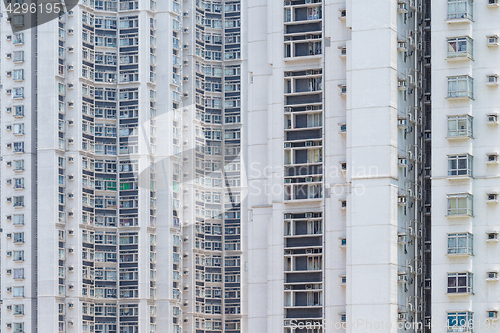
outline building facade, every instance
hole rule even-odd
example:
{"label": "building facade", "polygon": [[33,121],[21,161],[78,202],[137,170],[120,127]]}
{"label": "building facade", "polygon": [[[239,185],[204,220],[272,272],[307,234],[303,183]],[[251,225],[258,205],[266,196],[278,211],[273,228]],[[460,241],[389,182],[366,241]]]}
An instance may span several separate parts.
{"label": "building facade", "polygon": [[433,211],[432,234],[432,322],[439,327],[448,327],[448,331],[472,332],[491,327],[496,329],[499,307],[498,271],[500,263],[498,259],[498,186],[498,135],[497,78],[499,67],[497,62],[499,25],[496,19],[498,12],[498,1],[450,1],[440,3],[434,1],[432,17],[432,109],[432,201]]}
{"label": "building facade", "polygon": [[425,318],[424,283],[424,151],[424,4],[419,1],[346,1],[293,0],[289,1],[253,1],[248,8],[249,23],[265,19],[266,23],[249,30],[248,64],[250,76],[248,114],[248,210],[248,249],[249,265],[248,288],[248,327],[255,331],[295,333],[324,332],[422,331]]}
{"label": "building facade", "polygon": [[5,84],[2,91],[2,198],[2,329],[18,332],[97,332],[101,333],[172,332],[241,332],[241,191],[240,167],[241,119],[242,16],[240,1],[194,1],[114,0],[96,1],[82,0],[77,6],[46,23],[27,29],[34,18],[26,14],[2,17],[2,80]]}

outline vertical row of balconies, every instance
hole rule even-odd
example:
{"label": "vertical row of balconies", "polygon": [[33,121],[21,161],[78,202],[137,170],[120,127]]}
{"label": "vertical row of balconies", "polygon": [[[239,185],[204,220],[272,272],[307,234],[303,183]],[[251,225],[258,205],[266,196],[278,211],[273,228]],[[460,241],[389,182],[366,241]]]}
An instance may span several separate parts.
{"label": "vertical row of balconies", "polygon": [[312,70],[293,71],[285,72],[285,78],[284,141],[284,156],[285,171],[284,200],[302,200],[321,199],[323,195],[322,191],[323,169],[323,78],[321,69],[310,69]]}
{"label": "vertical row of balconies", "polygon": [[323,35],[323,6],[322,1],[314,0],[296,0],[294,1],[285,1],[284,4],[285,31],[284,36],[284,56],[286,61],[308,58],[321,58],[323,51],[322,37]]}
{"label": "vertical row of balconies", "polygon": [[323,315],[323,217],[322,212],[308,212],[304,213],[284,213],[284,312],[284,332],[289,333],[300,332],[292,328],[310,321],[316,323],[321,327]]}

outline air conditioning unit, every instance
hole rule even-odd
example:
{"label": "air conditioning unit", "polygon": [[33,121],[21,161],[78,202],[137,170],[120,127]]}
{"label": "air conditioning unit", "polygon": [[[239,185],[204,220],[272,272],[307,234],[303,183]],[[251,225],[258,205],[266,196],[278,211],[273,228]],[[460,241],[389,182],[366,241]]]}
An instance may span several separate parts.
{"label": "air conditioning unit", "polygon": [[187,18],[189,16],[189,12],[185,11],[187,12],[183,12],[183,17]]}
{"label": "air conditioning unit", "polygon": [[72,138],[68,139],[68,143],[71,144],[75,143],[74,142],[74,140],[75,139]]}
{"label": "air conditioning unit", "polygon": [[73,199],[74,195],[73,193],[69,193],[68,196],[69,199]]}
{"label": "air conditioning unit", "polygon": [[6,54],[6,58],[9,59],[13,58],[12,57],[12,55],[13,54],[10,53]]}
{"label": "air conditioning unit", "polygon": [[291,143],[289,142],[287,142],[283,145],[285,145],[285,148],[290,148],[291,147]]}
{"label": "air conditioning unit", "polygon": [[68,16],[71,17],[73,16],[73,11],[68,11]]}
{"label": "air conditioning unit", "polygon": [[403,283],[407,283],[408,281],[408,275],[405,273],[402,273],[398,274],[398,282]]}
{"label": "air conditioning unit", "polygon": [[496,279],[494,280],[498,279],[498,272],[494,271],[492,272],[487,272],[487,279]]}
{"label": "air conditioning unit", "polygon": [[73,161],[74,163],[74,157],[68,157],[68,162],[72,163]]}
{"label": "air conditioning unit", "polygon": [[188,33],[189,31],[189,29],[188,28],[184,28],[183,31],[184,33]]}
{"label": "air conditioning unit", "polygon": [[74,267],[73,266],[69,266],[68,269],[69,272],[74,272]]}
{"label": "air conditioning unit", "polygon": [[68,29],[67,31],[69,35],[72,35],[74,33],[74,29]]}
{"label": "air conditioning unit", "polygon": [[498,124],[498,115],[494,114],[491,114],[487,115],[488,119],[488,123],[493,124]]}
{"label": "air conditioning unit", "polygon": [[7,161],[6,164],[8,166],[12,166],[12,162],[11,161]]}
{"label": "air conditioning unit", "polygon": [[183,63],[183,65],[187,66],[189,63],[189,61],[188,60],[184,60]]}
{"label": "air conditioning unit", "polygon": [[184,253],[183,256],[184,259],[186,259],[190,256],[189,255],[188,253]]}
{"label": "air conditioning unit", "polygon": [[342,208],[346,208],[347,207],[347,203],[344,199],[342,202],[341,200],[341,206]]}
{"label": "air conditioning unit", "polygon": [[498,83],[498,76],[495,74],[489,74],[491,75],[487,75],[487,85],[497,85]]}
{"label": "air conditioning unit", "polygon": [[7,107],[6,110],[7,113],[11,113],[12,112],[12,108],[11,107]]}
{"label": "air conditioning unit", "polygon": [[306,291],[308,289],[312,289],[312,284],[308,284],[306,285],[305,286]]}
{"label": "air conditioning unit", "polygon": [[74,284],[73,286],[72,284],[68,286],[68,289],[72,291],[73,289],[74,291]]}
{"label": "air conditioning unit", "polygon": [[398,243],[401,244],[406,244],[407,242],[407,235],[405,234],[398,234]]}
{"label": "air conditioning unit", "polygon": [[12,257],[12,251],[7,251],[6,254],[6,256],[10,257],[11,255]]}
{"label": "air conditioning unit", "polygon": [[184,92],[183,95],[184,98],[186,98],[190,95],[189,94],[188,92]]}
{"label": "air conditioning unit", "polygon": [[6,290],[8,292],[12,292],[12,287],[7,287]]}
{"label": "air conditioning unit", "polygon": [[74,180],[74,176],[72,175],[68,175],[68,180]]}
{"label": "air conditioning unit", "polygon": [[12,323],[7,323],[6,326],[8,328],[12,328]]}
{"label": "air conditioning unit", "polygon": [[69,83],[68,85],[68,89],[73,89],[74,88],[74,84],[73,83]]}
{"label": "air conditioning unit", "polygon": [[9,144],[6,144],[6,146],[8,149],[12,148],[12,144],[11,143],[7,143]]}
{"label": "air conditioning unit", "polygon": [[[75,230],[72,229],[68,230],[68,235],[74,235],[74,231]],[[70,213],[72,213],[71,211]]]}
{"label": "air conditioning unit", "polygon": [[183,47],[184,50],[188,50],[189,49],[189,45],[188,44],[184,44]]}
{"label": "air conditioning unit", "polygon": [[311,141],[307,141],[306,143],[306,147],[307,145],[308,147],[313,145],[313,142]]}
{"label": "air conditioning unit", "polygon": [[12,72],[11,71],[7,71],[6,74],[7,77],[11,77],[12,76]]}
{"label": "air conditioning unit", "polygon": [[498,195],[495,193],[489,193],[491,194],[487,194],[487,200],[491,202],[493,201],[498,202]]}
{"label": "air conditioning unit", "polygon": [[398,312],[398,321],[406,321],[407,319],[407,313],[405,312]]}
{"label": "air conditioning unit", "polygon": [[400,205],[404,205],[402,206],[406,205],[407,201],[407,200],[406,196],[401,195],[399,196],[398,197],[398,204]]}
{"label": "air conditioning unit", "polygon": [[11,215],[7,215],[6,218],[9,222],[10,221],[12,220],[12,216]]}
{"label": "air conditioning unit", "polygon": [[6,272],[6,274],[10,274],[8,275],[12,274],[12,269],[7,269]]}
{"label": "air conditioning unit", "polygon": [[183,239],[184,244],[185,243],[189,241],[189,237],[187,236],[186,235]]}
{"label": "air conditioning unit", "polygon": [[6,236],[7,239],[11,239],[12,238],[12,234],[11,233],[7,233]]}
{"label": "air conditioning unit", "polygon": [[490,319],[498,319],[498,311],[496,310],[488,310],[487,313],[487,318]]}
{"label": "air conditioning unit", "polygon": [[72,248],[68,248],[68,253],[73,254],[74,253],[74,249]]}
{"label": "air conditioning unit", "polygon": [[313,180],[313,178],[311,177],[306,177],[306,182],[312,182]]}
{"label": "air conditioning unit", "polygon": [[68,71],[73,71],[74,70],[74,66],[72,65],[68,65],[67,67]]}
{"label": "air conditioning unit", "polygon": [[72,102],[68,102],[68,107],[73,107],[74,105],[74,103]]}
{"label": "air conditioning unit", "polygon": [[6,308],[8,310],[12,310],[12,305],[7,305]]}
{"label": "air conditioning unit", "polygon": [[73,53],[74,51],[74,47],[68,47],[68,51],[69,53]]}
{"label": "air conditioning unit", "polygon": [[73,308],[74,307],[74,303],[70,302],[69,304],[68,302],[68,308]]}
{"label": "air conditioning unit", "polygon": [[75,326],[74,325],[74,321],[73,320],[69,320],[68,322],[68,326],[71,327]]}
{"label": "air conditioning unit", "polygon": [[11,179],[7,179],[6,182],[8,185],[12,184],[12,180]]}

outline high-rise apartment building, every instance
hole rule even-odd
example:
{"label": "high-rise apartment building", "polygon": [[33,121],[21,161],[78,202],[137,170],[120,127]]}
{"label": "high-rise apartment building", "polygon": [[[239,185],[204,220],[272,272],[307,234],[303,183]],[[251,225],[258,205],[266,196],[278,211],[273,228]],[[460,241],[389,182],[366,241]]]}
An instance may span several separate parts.
{"label": "high-rise apartment building", "polygon": [[[175,332],[241,332],[242,259],[240,211],[241,195],[240,165],[241,119],[242,18],[240,1],[81,0],[77,6],[46,23],[33,27],[35,16],[11,13],[2,17],[2,145],[2,273],[2,330],[17,332],[93,332],[100,333]],[[20,5],[23,1],[2,3],[4,14],[8,5]]]}
{"label": "high-rise apartment building", "polygon": [[263,1],[249,3],[248,14],[249,22],[266,21],[248,32],[248,64],[250,75],[247,130],[249,134],[248,208],[250,212],[248,224],[248,326],[253,331],[294,333],[400,331],[422,332],[425,328],[411,323],[423,323],[425,315],[424,288],[424,127],[424,4],[420,1],[339,1],[317,0]]}
{"label": "high-rise apartment building", "polygon": [[[340,332],[472,332],[482,327],[494,328],[498,318],[498,227],[497,148],[498,111],[495,105],[499,72],[495,64],[500,28],[496,22],[498,0],[449,0],[437,3],[429,0],[158,0],[83,0],[54,19],[34,27],[35,16],[22,14],[21,0],[2,3],[1,44],[1,231],[1,330],[9,332],[181,333],[254,332],[313,333]],[[20,13],[7,13],[9,6],[19,5]]]}
{"label": "high-rise apartment building", "polygon": [[499,5],[497,0],[473,1],[462,1],[450,0],[446,2],[434,2],[432,16],[432,109],[432,210],[433,214],[432,231],[432,320],[435,327],[448,327],[448,332],[467,332],[497,329],[499,305],[498,271],[500,267],[498,240],[499,225],[498,220],[498,148],[498,65]]}

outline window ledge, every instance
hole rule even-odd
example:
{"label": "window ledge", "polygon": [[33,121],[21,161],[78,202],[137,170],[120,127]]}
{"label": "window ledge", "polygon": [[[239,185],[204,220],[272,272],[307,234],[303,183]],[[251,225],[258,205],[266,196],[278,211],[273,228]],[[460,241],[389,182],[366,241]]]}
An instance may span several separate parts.
{"label": "window ledge", "polygon": [[499,162],[497,161],[489,161],[487,162],[486,163],[486,164],[491,165],[498,165]]}
{"label": "window ledge", "polygon": [[458,96],[456,97],[446,97],[447,100],[459,101],[464,100],[475,100],[469,96]]}
{"label": "window ledge", "polygon": [[452,257],[469,257],[473,255],[469,253],[468,253],[447,253],[447,256]]}
{"label": "window ledge", "polygon": [[451,181],[458,180],[469,180],[473,179],[473,177],[469,175],[458,175],[456,176],[447,176],[446,179]]}
{"label": "window ledge", "polygon": [[469,61],[474,60],[468,55],[456,55],[458,56],[451,57],[447,57],[445,60],[449,62],[464,61]]}
{"label": "window ledge", "polygon": [[499,201],[497,200],[486,200],[486,203],[489,204],[498,204]]}
{"label": "window ledge", "polygon": [[447,296],[455,297],[456,296],[470,296],[475,294],[472,292],[462,292],[460,293],[446,293]]}
{"label": "window ledge", "polygon": [[498,278],[486,278],[486,281],[493,282],[495,282],[499,280]]}
{"label": "window ledge", "polygon": [[465,218],[474,217],[470,214],[455,214],[451,215],[446,215],[447,218]]}
{"label": "window ledge", "polygon": [[498,242],[498,239],[488,239],[485,241],[493,243],[494,242]]}
{"label": "window ledge", "polygon": [[459,18],[455,19],[449,19],[445,20],[446,23],[451,24],[461,24],[465,23],[469,24],[473,22],[470,18]]}
{"label": "window ledge", "polygon": [[490,8],[494,8],[499,7],[499,4],[497,3],[493,3],[495,4],[486,4],[486,6]]}
{"label": "window ledge", "polygon": [[471,139],[474,137],[466,135],[462,135],[460,136],[447,136],[446,139],[449,140],[466,140]]}

